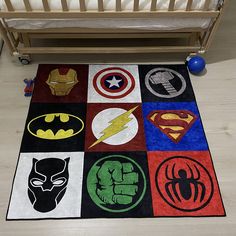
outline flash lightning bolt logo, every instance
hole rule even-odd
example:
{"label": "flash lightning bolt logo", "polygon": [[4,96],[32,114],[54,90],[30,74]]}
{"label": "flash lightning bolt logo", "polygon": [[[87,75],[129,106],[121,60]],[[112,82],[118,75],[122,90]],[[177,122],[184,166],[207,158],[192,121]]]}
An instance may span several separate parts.
{"label": "flash lightning bolt logo", "polygon": [[127,124],[134,118],[130,118],[130,115],[136,110],[138,106],[135,107],[118,116],[109,122],[110,125],[102,131],[100,132],[102,135],[97,141],[92,144],[89,148],[91,148],[96,145],[107,139],[112,136],[113,136],[122,131],[126,129],[127,128],[126,124]]}

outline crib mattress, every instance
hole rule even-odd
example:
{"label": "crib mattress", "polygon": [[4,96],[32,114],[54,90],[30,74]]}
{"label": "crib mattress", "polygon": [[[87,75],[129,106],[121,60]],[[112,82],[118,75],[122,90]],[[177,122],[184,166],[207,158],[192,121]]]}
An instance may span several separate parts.
{"label": "crib mattress", "polygon": [[[199,19],[183,18],[161,18],[155,19],[153,18],[149,19],[145,18],[129,19],[122,18],[110,19],[91,19],[85,18],[87,19],[7,19],[6,22],[8,26],[16,29],[34,29],[57,28],[79,27],[86,28],[120,28],[127,29],[160,30],[174,30],[188,28],[200,28],[204,29],[208,27],[210,23],[210,19],[206,18]],[[86,4],[87,10],[93,11],[98,9],[97,0],[85,0]],[[122,9],[125,11],[132,11],[133,5],[133,0],[122,0]],[[56,10],[61,10],[61,0],[48,0],[51,9]],[[108,11],[115,9],[115,0],[104,0],[104,9]],[[157,0],[157,9],[167,10],[169,5],[169,0]],[[17,10],[24,10],[24,5],[23,0],[11,0],[13,7]],[[29,0],[34,11],[35,10],[43,10],[42,1]],[[68,6],[71,11],[79,9],[79,0],[68,0]],[[193,0],[192,9],[197,10],[203,8],[205,1],[203,0]],[[176,0],[175,9],[178,10],[182,10],[186,8],[187,0]],[[151,0],[140,0],[140,10],[149,10],[150,8]],[[210,9],[216,9],[219,0],[211,0],[210,5]],[[7,8],[5,7],[4,0],[0,0],[1,9]]]}
{"label": "crib mattress", "polygon": [[168,19],[170,18],[164,19],[165,18],[157,19],[150,19],[144,18],[132,19],[126,18],[121,19],[109,19],[109,21],[106,19],[54,19],[47,20],[27,19],[14,19],[6,20],[8,26],[17,29],[25,29],[29,30],[35,29],[35,30],[51,28],[68,28],[72,27],[89,28],[104,28],[111,29],[109,28],[126,29],[151,30],[159,31],[164,30],[162,31],[173,30],[191,28],[200,28],[204,29],[208,27],[211,20],[206,18],[198,19],[192,19],[180,18],[172,19],[174,18]]}

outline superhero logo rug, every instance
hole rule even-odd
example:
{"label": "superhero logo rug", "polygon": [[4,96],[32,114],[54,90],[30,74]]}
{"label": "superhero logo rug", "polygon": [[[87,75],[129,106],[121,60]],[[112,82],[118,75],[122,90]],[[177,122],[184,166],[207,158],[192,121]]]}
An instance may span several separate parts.
{"label": "superhero logo rug", "polygon": [[52,65],[40,65],[35,80],[35,87],[28,113],[6,218],[8,220],[94,218],[190,217],[226,216],[213,164],[189,76],[185,65],[59,65]]}

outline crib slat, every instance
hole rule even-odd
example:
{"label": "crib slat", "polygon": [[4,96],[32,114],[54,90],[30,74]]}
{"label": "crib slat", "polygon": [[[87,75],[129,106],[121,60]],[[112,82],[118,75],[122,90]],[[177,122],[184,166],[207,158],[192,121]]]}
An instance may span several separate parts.
{"label": "crib slat", "polygon": [[103,0],[98,0],[98,11],[104,11],[103,2]]}
{"label": "crib slat", "polygon": [[68,11],[69,9],[68,10],[67,0],[61,0],[62,10],[64,11]]}
{"label": "crib slat", "polygon": [[134,0],[133,12],[134,11],[139,11],[139,0]]}
{"label": "crib slat", "polygon": [[12,5],[11,0],[5,0],[5,3],[7,7],[8,11],[14,11],[14,9]]}
{"label": "crib slat", "polygon": [[168,11],[174,11],[175,5],[175,0],[170,0],[169,5]]}
{"label": "crib slat", "polygon": [[116,0],[116,11],[121,11],[121,0]]}
{"label": "crib slat", "polygon": [[83,11],[81,12],[86,11],[86,9],[85,0],[79,0],[80,4],[80,11]]}
{"label": "crib slat", "polygon": [[152,0],[151,5],[150,11],[151,10],[152,11],[156,11],[157,0]]}
{"label": "crib slat", "polygon": [[29,0],[23,0],[24,2],[25,7],[26,11],[32,11],[32,8],[30,4]]}
{"label": "crib slat", "polygon": [[210,10],[209,9],[210,1],[212,0],[205,0],[204,9],[206,11]]}
{"label": "crib slat", "polygon": [[193,0],[188,0],[186,8],[186,11],[191,11]]}
{"label": "crib slat", "polygon": [[49,8],[48,0],[42,0],[43,6],[45,11],[50,11],[50,6]]}

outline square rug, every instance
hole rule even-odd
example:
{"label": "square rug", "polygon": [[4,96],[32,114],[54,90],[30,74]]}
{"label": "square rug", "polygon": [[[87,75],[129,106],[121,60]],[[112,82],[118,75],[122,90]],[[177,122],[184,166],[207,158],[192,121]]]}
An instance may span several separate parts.
{"label": "square rug", "polygon": [[87,218],[118,218],[131,217],[135,218],[150,217],[183,217],[226,216],[211,156],[186,65],[109,65],[43,64],[39,66],[35,81],[35,86],[25,126],[7,214],[7,220]]}

